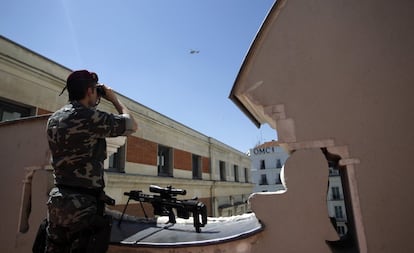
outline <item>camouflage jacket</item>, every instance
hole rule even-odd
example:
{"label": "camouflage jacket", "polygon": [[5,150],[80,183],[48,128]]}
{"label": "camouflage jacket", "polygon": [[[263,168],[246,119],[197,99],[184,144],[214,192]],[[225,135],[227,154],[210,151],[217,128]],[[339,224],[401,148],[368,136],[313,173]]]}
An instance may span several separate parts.
{"label": "camouflage jacket", "polygon": [[125,118],[120,115],[111,114],[94,109],[85,107],[77,101],[72,101],[57,111],[48,119],[47,126],[47,134],[49,146],[52,154],[52,165],[54,169],[54,177],[56,185],[62,185],[94,189],[104,187],[103,172],[103,162],[106,158],[106,144],[105,137],[113,137],[122,135],[125,131]]}

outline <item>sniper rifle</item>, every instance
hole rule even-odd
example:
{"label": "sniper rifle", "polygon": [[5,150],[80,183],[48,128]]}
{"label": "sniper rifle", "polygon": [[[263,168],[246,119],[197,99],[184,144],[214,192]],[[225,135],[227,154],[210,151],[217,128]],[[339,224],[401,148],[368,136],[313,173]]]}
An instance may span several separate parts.
{"label": "sniper rifle", "polygon": [[169,216],[169,223],[175,224],[176,222],[175,213],[173,209],[175,209],[178,217],[180,218],[189,219],[191,212],[193,217],[193,223],[197,233],[201,233],[201,227],[204,227],[207,223],[207,209],[204,203],[198,201],[198,198],[183,200],[179,200],[175,197],[178,195],[186,195],[186,190],[174,188],[171,185],[164,188],[156,185],[150,185],[149,191],[157,194],[146,194],[139,190],[133,190],[129,192],[125,192],[124,195],[128,196],[128,200],[124,209],[119,224],[121,222],[127,207],[131,199],[139,202],[146,218],[148,218],[142,203],[145,202],[152,204],[154,211],[154,215],[165,216]]}

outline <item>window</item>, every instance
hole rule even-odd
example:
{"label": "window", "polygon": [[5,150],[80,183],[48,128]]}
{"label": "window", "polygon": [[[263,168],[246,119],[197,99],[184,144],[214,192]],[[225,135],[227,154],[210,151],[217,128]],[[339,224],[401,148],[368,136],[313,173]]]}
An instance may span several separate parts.
{"label": "window", "polygon": [[343,214],[342,207],[340,206],[336,206],[334,207],[335,211],[335,218],[339,218],[339,219],[343,218]]}
{"label": "window", "polygon": [[34,114],[34,108],[32,108],[25,106],[19,105],[9,102],[3,101],[5,100],[0,100],[0,121],[12,120],[24,117],[33,116]]}
{"label": "window", "polygon": [[224,161],[220,161],[219,163],[220,175],[220,180],[222,181],[226,181],[226,165]]}
{"label": "window", "polygon": [[[351,232],[350,238],[356,238],[356,237],[353,231],[356,231],[355,225],[352,220],[352,212],[350,217],[346,211],[348,206],[348,204],[352,202],[349,198],[346,193],[350,191],[344,191],[341,189],[345,189],[349,190],[349,183],[342,184],[342,182],[347,182],[343,178],[344,167],[339,166],[340,156],[335,154],[329,153],[327,149],[323,148],[322,150],[327,158],[329,170],[329,183],[333,183],[330,187],[330,194],[327,199],[329,208],[329,213],[335,217],[333,217],[335,221],[338,234],[340,236],[347,234]],[[350,239],[349,243],[349,247],[356,248],[356,243],[357,243],[354,239]]]}
{"label": "window", "polygon": [[260,185],[268,185],[267,178],[266,174],[262,174],[261,177],[259,184]]}
{"label": "window", "polygon": [[329,175],[332,176],[339,176],[340,174],[338,169],[333,167],[330,167],[329,170]]}
{"label": "window", "polygon": [[332,192],[332,199],[335,200],[339,200],[341,199],[340,192],[340,191],[339,187],[333,187],[331,188]]}
{"label": "window", "polygon": [[193,179],[202,179],[201,159],[201,157],[197,155],[193,154],[192,157],[192,167]]}
{"label": "window", "polygon": [[238,165],[234,165],[233,167],[234,173],[234,180],[235,182],[239,182],[239,172]]}
{"label": "window", "polygon": [[262,170],[266,169],[265,164],[265,160],[261,160],[260,163],[260,169]]}
{"label": "window", "polygon": [[280,168],[278,169],[282,168],[281,160],[279,159],[277,159],[276,164],[276,168]]}
{"label": "window", "polygon": [[340,236],[341,236],[345,235],[346,231],[345,232],[345,227],[340,225],[337,226],[337,231]]}
{"label": "window", "polygon": [[244,168],[245,182],[248,183],[249,181],[249,177],[248,168]]}
{"label": "window", "polygon": [[280,173],[278,173],[275,180],[275,184],[282,184],[280,176]]}
{"label": "window", "polygon": [[116,153],[113,154],[109,156],[108,160],[109,162],[108,170],[110,171],[117,172],[122,172],[123,174],[125,167],[125,145],[119,147]]}
{"label": "window", "polygon": [[157,163],[158,167],[158,176],[169,177],[173,177],[172,157],[172,150],[171,148],[160,145],[158,147],[158,159]]}

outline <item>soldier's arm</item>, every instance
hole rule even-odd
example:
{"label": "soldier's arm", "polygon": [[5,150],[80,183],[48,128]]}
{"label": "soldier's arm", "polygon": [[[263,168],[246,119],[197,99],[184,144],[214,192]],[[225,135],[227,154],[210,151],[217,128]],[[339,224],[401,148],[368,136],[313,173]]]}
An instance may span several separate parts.
{"label": "soldier's arm", "polygon": [[105,91],[105,95],[104,98],[111,102],[114,106],[120,115],[121,114],[126,120],[126,134],[130,134],[137,131],[138,127],[138,125],[136,121],[133,117],[129,110],[118,98],[113,90],[109,87],[105,85],[103,85]]}

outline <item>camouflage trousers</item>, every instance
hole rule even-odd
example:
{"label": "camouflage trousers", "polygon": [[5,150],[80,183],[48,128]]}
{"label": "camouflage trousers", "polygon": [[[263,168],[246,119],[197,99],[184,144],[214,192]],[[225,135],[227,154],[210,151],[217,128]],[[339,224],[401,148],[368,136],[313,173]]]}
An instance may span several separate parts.
{"label": "camouflage trousers", "polygon": [[79,193],[74,191],[64,189],[53,188],[50,193],[49,199],[47,203],[48,211],[48,217],[46,252],[49,253],[75,253],[87,252],[86,248],[93,232],[92,228],[96,218],[103,215],[97,215],[98,209],[98,202],[96,197],[91,195]]}

